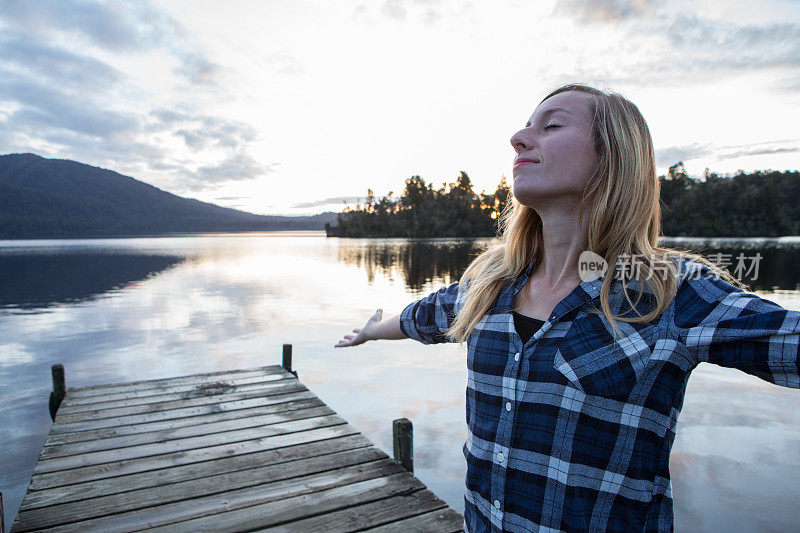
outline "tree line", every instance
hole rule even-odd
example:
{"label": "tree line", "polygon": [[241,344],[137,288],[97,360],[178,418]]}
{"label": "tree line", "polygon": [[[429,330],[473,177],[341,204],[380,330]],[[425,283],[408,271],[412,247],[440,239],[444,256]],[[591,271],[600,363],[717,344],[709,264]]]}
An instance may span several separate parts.
{"label": "tree line", "polygon": [[395,199],[392,192],[380,199],[375,197],[372,190],[368,189],[365,202],[354,209],[347,207],[338,214],[337,226],[325,225],[327,235],[343,237],[469,237],[492,236],[497,232],[497,219],[508,201],[511,190],[503,176],[493,194],[483,192],[476,194],[473,190],[471,181],[467,173],[462,171],[455,182],[436,188],[418,175],[407,178],[403,194]]}
{"label": "tree line", "polygon": [[[800,171],[757,171],[750,173],[740,171],[732,176],[721,176],[706,169],[702,178],[691,178],[681,163],[671,166],[666,176],[660,176],[662,211],[662,233],[667,236],[725,237],[773,237],[800,234]],[[436,188],[418,175],[407,178],[402,195],[397,199],[392,192],[380,199],[368,188],[366,200],[354,209],[347,207],[337,216],[337,225],[325,224],[326,234],[331,237],[493,237],[498,231],[497,223],[511,192],[504,175],[493,193],[474,193],[469,175],[462,170],[455,182]]]}

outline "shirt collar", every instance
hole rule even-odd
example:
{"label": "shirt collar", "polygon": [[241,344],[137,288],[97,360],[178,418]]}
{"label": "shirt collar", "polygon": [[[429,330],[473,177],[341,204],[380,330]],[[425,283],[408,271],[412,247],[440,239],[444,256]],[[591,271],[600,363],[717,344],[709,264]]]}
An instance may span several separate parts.
{"label": "shirt collar", "polygon": [[[582,282],[566,297],[558,304],[549,317],[550,321],[554,321],[567,313],[592,301],[599,298],[603,281],[602,277]],[[527,265],[516,279],[508,281],[501,290],[496,309],[501,312],[510,313],[513,306],[513,300],[516,294],[522,289],[533,271],[535,264],[535,257]]]}

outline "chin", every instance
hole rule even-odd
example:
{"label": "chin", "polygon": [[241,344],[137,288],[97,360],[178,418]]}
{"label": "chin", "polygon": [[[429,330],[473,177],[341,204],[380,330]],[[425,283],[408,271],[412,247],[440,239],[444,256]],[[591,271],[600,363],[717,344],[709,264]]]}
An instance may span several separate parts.
{"label": "chin", "polygon": [[527,207],[535,208],[544,204],[551,196],[545,192],[532,187],[520,187],[514,186],[512,189],[512,193],[519,203]]}

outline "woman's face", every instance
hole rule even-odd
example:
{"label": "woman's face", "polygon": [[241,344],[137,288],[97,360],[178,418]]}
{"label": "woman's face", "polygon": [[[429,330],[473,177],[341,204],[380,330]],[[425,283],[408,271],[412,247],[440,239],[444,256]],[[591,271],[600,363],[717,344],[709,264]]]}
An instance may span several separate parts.
{"label": "woman's face", "polygon": [[592,118],[593,97],[583,92],[569,91],[552,96],[538,106],[524,128],[513,135],[510,141],[517,154],[513,170],[513,194],[520,203],[534,209],[557,203],[565,205],[577,205],[581,201],[584,187],[592,175],[599,161],[593,145]]}

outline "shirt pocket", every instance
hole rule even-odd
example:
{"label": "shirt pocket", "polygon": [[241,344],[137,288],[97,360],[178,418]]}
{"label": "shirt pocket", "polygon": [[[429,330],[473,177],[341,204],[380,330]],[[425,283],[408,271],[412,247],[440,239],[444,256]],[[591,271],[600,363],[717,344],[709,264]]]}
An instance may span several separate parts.
{"label": "shirt pocket", "polygon": [[653,325],[618,323],[623,332],[623,336],[615,340],[611,334],[610,327],[588,328],[586,324],[573,324],[554,355],[554,367],[560,373],[574,386],[586,394],[623,401],[627,400],[642,375],[650,360],[656,329]]}

